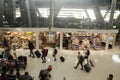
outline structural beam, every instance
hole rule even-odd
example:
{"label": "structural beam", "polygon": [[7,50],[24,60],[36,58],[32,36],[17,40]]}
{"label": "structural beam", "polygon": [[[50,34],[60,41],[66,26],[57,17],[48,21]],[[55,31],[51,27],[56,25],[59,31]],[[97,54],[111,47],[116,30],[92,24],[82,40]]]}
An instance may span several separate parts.
{"label": "structural beam", "polygon": [[110,10],[111,9],[108,9],[103,18],[105,19],[108,14]]}
{"label": "structural beam", "polygon": [[120,14],[119,14],[115,21],[116,24],[120,23]]}
{"label": "structural beam", "polygon": [[109,28],[112,28],[113,24],[114,13],[116,6],[116,4],[117,0],[112,0],[111,7],[111,11],[109,23]]}
{"label": "structural beam", "polygon": [[7,0],[5,8],[5,10],[4,14],[6,19],[10,26],[12,25],[13,26],[15,22],[16,16],[16,1],[14,0]]}
{"label": "structural beam", "polygon": [[102,18],[102,14],[101,14],[99,6],[95,6],[94,11],[96,17],[96,21],[102,23],[104,23],[105,22],[103,16]]}
{"label": "structural beam", "polygon": [[3,24],[3,18],[4,6],[4,0],[0,0],[0,28]]}
{"label": "structural beam", "polygon": [[35,1],[33,0],[28,0],[29,2],[29,11],[30,9],[29,13],[30,11],[30,15],[31,23],[32,27],[36,27],[37,25],[37,13],[35,5]]}
{"label": "structural beam", "polygon": [[26,0],[19,0],[20,8],[21,15],[22,19],[23,26],[28,26],[26,27],[30,26],[30,22],[28,16],[28,11],[26,3]]}

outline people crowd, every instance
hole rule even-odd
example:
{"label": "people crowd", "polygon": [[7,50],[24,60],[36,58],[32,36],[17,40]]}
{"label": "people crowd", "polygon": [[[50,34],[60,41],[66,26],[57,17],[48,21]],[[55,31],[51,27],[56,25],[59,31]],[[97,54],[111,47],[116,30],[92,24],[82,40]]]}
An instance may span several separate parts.
{"label": "people crowd", "polygon": [[[14,78],[11,80],[16,80],[17,77],[18,79],[19,80],[32,80],[35,78],[33,77],[28,73],[30,72],[24,71],[26,72],[22,75],[20,72],[20,70],[17,66],[16,69],[16,74],[13,74],[13,69],[11,69],[7,70],[7,66],[5,65],[3,65],[2,68],[1,77],[0,75],[0,80],[9,80],[9,78]],[[11,48],[13,51],[14,57],[16,57],[15,59],[19,58],[18,57],[16,54],[16,52],[17,46],[14,42],[13,40],[11,45],[10,46],[10,42],[5,38],[4,37],[2,45],[4,49],[3,53],[1,53],[5,55],[1,57],[3,57],[7,59],[9,58],[11,54],[10,52]],[[78,53],[77,57],[78,61],[76,66],[74,67],[76,70],[80,63],[81,67],[81,70],[85,70],[84,65],[84,61],[87,60],[87,63],[85,64],[89,64],[89,60],[90,52],[89,48],[86,46],[85,46],[84,50],[84,54],[83,56],[79,50]],[[40,80],[50,80],[48,79],[52,77],[51,76],[50,72],[52,71],[52,67],[49,66],[47,69],[41,70],[39,76]],[[33,51],[35,48],[34,43],[33,45],[32,41],[28,40],[28,48],[30,52],[29,57],[35,58],[35,55]],[[43,46],[42,45],[41,54],[42,63],[46,63],[46,58],[48,53],[48,49]],[[57,60],[57,56],[58,52],[56,47],[54,47],[53,49],[53,53],[52,55],[55,62]],[[113,80],[113,76],[111,73],[107,79],[108,80]],[[63,80],[67,80],[65,76],[63,79]],[[11,71],[10,72],[8,75],[7,71]],[[68,49],[68,45],[67,44],[66,49]],[[1,62],[4,63],[4,60]],[[27,61],[26,64],[27,66]],[[12,48],[11,46],[12,44]]]}

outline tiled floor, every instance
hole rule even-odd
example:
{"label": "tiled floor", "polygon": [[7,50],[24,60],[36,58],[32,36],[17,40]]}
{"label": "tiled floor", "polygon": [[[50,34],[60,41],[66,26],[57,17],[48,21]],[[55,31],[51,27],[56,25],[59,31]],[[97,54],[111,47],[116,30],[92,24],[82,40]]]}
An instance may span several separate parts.
{"label": "tiled floor", "polygon": [[[56,62],[53,60],[52,53],[53,52],[51,48],[49,48],[49,53],[47,58],[47,62],[46,63],[42,63],[42,62],[41,58],[34,58],[28,57],[28,62],[27,67],[25,71],[23,70],[21,70],[21,74],[22,74],[26,71],[29,71],[30,75],[34,76],[34,80],[39,80],[38,76],[41,69],[45,69],[46,68],[51,64],[53,66],[53,70],[51,71],[52,79],[50,80],[63,80],[64,75],[65,76],[67,80],[108,80],[105,78],[107,78],[109,73],[112,73],[114,75],[114,79],[112,80],[120,80],[120,49],[116,48],[117,49],[107,50],[98,50],[100,51],[91,50],[91,53],[90,58],[94,60],[95,62],[95,67],[92,67],[92,69],[90,73],[86,73],[85,71],[81,70],[80,71],[80,66],[76,69],[72,68],[76,65],[77,61],[77,57],[76,59],[77,53],[77,51],[69,50],[59,50],[58,53],[57,58],[58,58]],[[17,55],[24,55],[28,56],[29,54],[29,50],[26,50],[21,49],[17,50]],[[66,59],[64,63],[60,62],[59,58],[61,55],[65,57],[65,59]],[[82,50],[81,52],[83,52]]]}

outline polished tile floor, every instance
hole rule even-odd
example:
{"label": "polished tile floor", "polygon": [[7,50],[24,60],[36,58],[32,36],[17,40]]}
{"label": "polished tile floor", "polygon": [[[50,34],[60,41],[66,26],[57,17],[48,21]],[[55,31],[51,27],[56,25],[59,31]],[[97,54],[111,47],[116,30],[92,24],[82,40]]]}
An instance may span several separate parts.
{"label": "polished tile floor", "polygon": [[[78,51],[72,50],[58,50],[57,61],[54,61],[52,56],[52,52],[53,52],[52,48],[49,48],[49,53],[47,57],[47,61],[46,63],[42,63],[42,62],[41,58],[34,58],[28,57],[28,62],[27,67],[25,71],[23,70],[21,68],[21,74],[22,74],[26,71],[29,71],[30,75],[32,75],[34,78],[34,80],[39,80],[38,76],[41,69],[44,69],[48,67],[48,65],[52,65],[53,66],[53,70],[51,72],[52,77],[51,80],[63,80],[64,75],[66,78],[66,80],[107,80],[107,78],[110,73],[114,75],[114,79],[112,80],[120,80],[120,49],[118,48],[107,50],[97,50],[99,51],[91,50],[90,60],[91,59],[93,59],[95,62],[95,67],[91,67],[92,69],[90,73],[86,73],[85,71],[79,69],[81,68],[80,66],[76,69],[74,69],[75,64],[76,66],[77,60],[77,53]],[[18,49],[17,51],[17,55],[24,55],[28,56],[29,54],[29,50]],[[65,59],[66,59],[64,63],[60,62],[59,58],[61,55],[65,57]],[[83,53],[83,51],[80,51],[81,52]]]}

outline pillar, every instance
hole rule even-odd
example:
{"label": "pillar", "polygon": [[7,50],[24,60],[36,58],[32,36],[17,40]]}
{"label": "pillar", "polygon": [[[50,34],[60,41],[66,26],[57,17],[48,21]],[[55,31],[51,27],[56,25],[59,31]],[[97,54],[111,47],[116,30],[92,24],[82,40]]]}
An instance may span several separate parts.
{"label": "pillar", "polygon": [[116,35],[118,34],[114,34],[113,42],[112,47],[113,49],[115,47]]}
{"label": "pillar", "polygon": [[26,4],[27,12],[28,17],[29,27],[32,27],[31,21],[30,10],[30,6],[29,8],[30,4],[29,6],[29,0],[26,0]]}
{"label": "pillar", "polygon": [[62,50],[63,46],[63,34],[64,33],[60,32],[60,50]]}
{"label": "pillar", "polygon": [[0,28],[3,24],[3,18],[4,6],[4,0],[0,0]]}
{"label": "pillar", "polygon": [[105,50],[108,50],[109,44],[109,34],[107,34],[106,37],[106,41]]}
{"label": "pillar", "polygon": [[54,28],[54,0],[50,0],[50,28]]}
{"label": "pillar", "polygon": [[36,48],[38,51],[39,47],[39,31],[37,31],[36,34]]}
{"label": "pillar", "polygon": [[112,0],[111,7],[111,11],[109,23],[109,28],[112,28],[113,24],[114,13],[116,5],[117,0]]}

